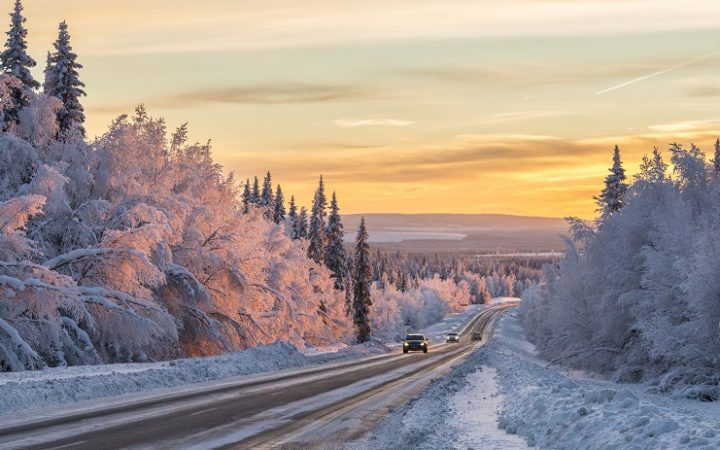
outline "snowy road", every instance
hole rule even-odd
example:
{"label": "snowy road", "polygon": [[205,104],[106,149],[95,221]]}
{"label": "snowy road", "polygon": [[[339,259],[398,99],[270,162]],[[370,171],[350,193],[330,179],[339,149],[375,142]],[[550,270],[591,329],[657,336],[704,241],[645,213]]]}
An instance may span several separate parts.
{"label": "snowy road", "polygon": [[[446,374],[452,366],[465,359],[476,347],[487,342],[495,318],[513,304],[505,304],[484,308],[462,331],[463,341],[460,345],[432,344],[430,354],[395,354],[376,356],[266,376],[259,376],[238,382],[187,389],[178,394],[113,405],[57,416],[34,422],[7,422],[0,425],[0,448],[7,448],[280,448],[328,448],[362,434],[391,409],[401,404],[420,390],[433,378]],[[484,341],[472,342],[469,338],[472,331],[483,331]]]}

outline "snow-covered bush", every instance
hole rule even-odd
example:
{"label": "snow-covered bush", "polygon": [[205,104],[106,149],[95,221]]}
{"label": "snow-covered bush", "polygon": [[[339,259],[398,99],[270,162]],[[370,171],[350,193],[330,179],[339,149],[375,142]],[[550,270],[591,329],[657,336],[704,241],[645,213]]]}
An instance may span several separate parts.
{"label": "snow-covered bush", "polygon": [[527,332],[542,354],[550,360],[613,375],[618,380],[651,382],[661,391],[672,391],[701,399],[718,399],[720,395],[720,244],[720,175],[705,159],[703,154],[693,145],[689,150],[675,144],[671,147],[672,177],[658,150],[644,159],[639,173],[625,195],[623,208],[612,214],[605,216],[594,226],[573,222],[574,239],[568,242],[568,253],[557,271],[548,267],[540,285],[526,291],[523,318]]}
{"label": "snow-covered bush", "polygon": [[304,240],[290,240],[284,226],[264,219],[262,210],[240,213],[237,183],[213,161],[209,145],[185,143],[184,126],[168,140],[164,120],[150,118],[141,106],[132,118],[123,116],[114,121],[104,135],[88,145],[82,138],[57,140],[56,101],[43,96],[31,98],[11,132],[0,135],[0,370],[38,369],[47,366],[154,360],[181,356],[210,355],[283,339],[297,345],[317,345],[347,339],[352,331],[344,311],[344,292],[335,290],[328,269],[307,259]]}
{"label": "snow-covered bush", "polygon": [[461,311],[471,301],[470,288],[466,282],[455,283],[452,279],[443,280],[437,275],[429,279],[419,280],[417,288],[408,289],[404,292],[397,289],[394,285],[388,284],[382,289],[375,284],[372,288],[372,299],[371,320],[374,336],[388,339],[397,339],[403,337],[407,331],[418,330],[440,321],[448,314]]}

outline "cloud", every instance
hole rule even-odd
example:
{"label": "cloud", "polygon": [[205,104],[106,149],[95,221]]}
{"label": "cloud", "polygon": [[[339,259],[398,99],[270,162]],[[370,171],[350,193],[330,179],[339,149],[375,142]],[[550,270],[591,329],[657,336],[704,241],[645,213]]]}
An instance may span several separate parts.
{"label": "cloud", "polygon": [[275,84],[210,88],[178,93],[158,99],[154,104],[167,107],[181,107],[209,103],[263,104],[325,103],[323,102],[365,100],[381,97],[378,93],[363,87],[344,85],[332,85],[293,83]]}
{"label": "cloud", "polygon": [[414,122],[396,119],[340,119],[333,121],[333,124],[342,128],[349,128],[373,126],[381,126],[400,127],[412,125]]}
{"label": "cloud", "polygon": [[720,96],[720,77],[701,77],[699,78],[691,78],[684,80],[681,84],[685,95],[689,97],[705,97]]}
{"label": "cloud", "polygon": [[119,114],[124,111],[132,110],[136,105],[142,102],[152,108],[184,108],[207,104],[264,104],[268,105],[320,103],[371,100],[383,98],[388,98],[391,94],[360,86],[344,85],[330,85],[288,82],[272,84],[243,86],[233,86],[190,90],[151,99],[139,99],[133,103],[119,104],[91,105],[88,109],[98,113],[106,113]]}
{"label": "cloud", "polygon": [[720,118],[715,118],[713,119],[696,120],[675,122],[664,124],[653,125],[647,126],[650,130],[662,133],[691,133],[703,131],[710,132],[720,130]]}
{"label": "cloud", "polygon": [[[711,29],[720,26],[716,0],[693,0],[691,9],[681,1],[656,0],[610,1],[605,0],[569,1],[538,1],[480,2],[476,0],[406,1],[367,0],[360,2],[339,2],[335,0],[311,0],[301,3],[293,0],[261,1],[213,0],[207,3],[188,0],[126,0],[115,5],[95,0],[76,0],[70,5],[54,0],[36,0],[26,7],[38,28],[51,30],[58,16],[70,13],[74,21],[74,37],[97,36],[87,50],[98,54],[129,54],[170,52],[248,50],[258,49],[341,45],[367,42],[413,40],[417,41],[497,37],[611,35],[621,33],[632,34],[694,29]],[[128,32],[126,23],[133,22],[132,32]]]}

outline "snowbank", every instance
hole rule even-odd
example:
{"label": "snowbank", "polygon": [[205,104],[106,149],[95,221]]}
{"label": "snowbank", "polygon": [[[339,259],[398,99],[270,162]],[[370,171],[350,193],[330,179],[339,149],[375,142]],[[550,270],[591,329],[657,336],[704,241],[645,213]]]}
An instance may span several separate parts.
{"label": "snowbank", "polygon": [[93,400],[107,397],[186,385],[193,383],[213,381],[238,376],[294,368],[362,355],[364,351],[361,345],[343,352],[311,356],[304,355],[288,342],[278,342],[266,346],[262,345],[244,351],[204,358],[191,358],[159,363],[133,364],[115,364],[46,369],[39,371],[0,373],[0,415],[30,408],[38,408],[75,402]]}
{"label": "snowbank", "polygon": [[[120,395],[175,388],[195,383],[210,382],[240,376],[296,368],[383,353],[399,344],[374,340],[364,344],[350,346],[343,344],[321,347],[308,346],[300,350],[286,342],[277,342],[266,346],[260,345],[241,352],[237,352],[211,357],[183,359],[156,363],[135,363],[47,368],[43,370],[0,373],[0,416],[30,408],[43,408],[49,406],[96,400]],[[485,305],[472,305],[463,312],[449,315],[442,321],[423,331],[435,342],[441,343],[447,331],[460,330],[483,309]]]}
{"label": "snowbank", "polygon": [[700,446],[720,447],[720,437],[715,432],[720,426],[720,405],[686,400],[674,400],[664,396],[648,393],[644,385],[615,384],[607,381],[581,378],[574,374],[561,373],[557,368],[547,367],[547,362],[535,357],[535,349],[524,337],[516,312],[511,312],[500,320],[494,338],[487,351],[488,363],[496,369],[501,394],[505,394],[500,416],[500,426],[507,431],[524,437],[529,444],[544,448],[583,448],[587,449],[616,448],[680,448]]}

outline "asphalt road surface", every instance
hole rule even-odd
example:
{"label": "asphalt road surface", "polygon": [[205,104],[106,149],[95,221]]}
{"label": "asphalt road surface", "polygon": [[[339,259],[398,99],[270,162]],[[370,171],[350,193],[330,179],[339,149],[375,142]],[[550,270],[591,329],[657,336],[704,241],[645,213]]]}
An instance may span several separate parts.
{"label": "asphalt road surface", "polygon": [[[330,448],[358,437],[384,416],[387,412],[415,395],[433,378],[443,375],[489,339],[494,319],[514,303],[485,308],[461,332],[461,342],[457,344],[430,342],[430,353],[390,354],[330,364],[208,387],[202,386],[178,393],[127,403],[109,404],[89,410],[56,417],[6,426],[0,423],[0,448],[25,449],[90,449],[149,448],[157,449],[212,448],[254,449],[263,448]],[[473,332],[481,332],[484,338],[479,341],[470,340]]]}

